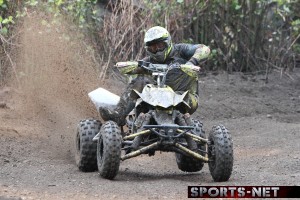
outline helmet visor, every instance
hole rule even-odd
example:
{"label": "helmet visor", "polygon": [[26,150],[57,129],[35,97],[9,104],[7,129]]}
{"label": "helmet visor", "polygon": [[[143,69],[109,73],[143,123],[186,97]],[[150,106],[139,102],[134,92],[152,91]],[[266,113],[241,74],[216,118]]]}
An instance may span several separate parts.
{"label": "helmet visor", "polygon": [[162,51],[164,51],[167,47],[168,46],[166,42],[165,41],[161,41],[159,42],[150,44],[147,46],[146,47],[147,51],[148,51],[155,54],[156,53]]}

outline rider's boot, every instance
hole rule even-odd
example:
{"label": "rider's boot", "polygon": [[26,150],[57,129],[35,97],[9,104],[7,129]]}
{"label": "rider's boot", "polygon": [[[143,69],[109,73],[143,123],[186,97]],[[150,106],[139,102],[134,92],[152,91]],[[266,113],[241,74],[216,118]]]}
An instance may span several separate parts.
{"label": "rider's boot", "polygon": [[[126,119],[125,119],[127,115],[134,107],[134,101],[131,99],[129,99],[127,103],[124,99],[125,94],[121,96],[120,100],[115,109],[111,109],[103,107],[100,107],[99,110],[100,115],[104,121],[108,121],[111,120],[117,123],[119,127],[120,126],[124,126],[126,123]],[[93,141],[97,141],[98,140],[100,136],[100,131],[93,139]]]}
{"label": "rider's boot", "polygon": [[142,75],[141,75],[134,79],[133,79],[127,87],[124,93],[121,95],[120,100],[115,109],[102,108],[98,108],[101,116],[105,121],[112,120],[116,122],[119,126],[122,126],[126,124],[126,120],[125,119],[127,115],[131,112],[135,105],[135,103],[136,97],[132,96],[132,91],[135,90],[142,92],[144,86],[147,84],[152,82],[152,80]]}
{"label": "rider's boot", "polygon": [[134,107],[135,103],[130,99],[127,100],[129,101],[125,101],[121,96],[120,100],[115,109],[111,109],[103,107],[101,107],[99,108],[99,112],[103,120],[106,121],[111,120],[115,122],[120,126],[124,126],[126,124],[126,120],[125,119],[127,115]]}
{"label": "rider's boot", "polygon": [[[147,84],[149,83],[153,83],[153,80],[146,77],[142,75],[141,75],[136,78],[132,80],[130,84],[127,87],[124,93],[121,95],[120,100],[115,109],[111,109],[102,107],[99,108],[99,112],[101,117],[105,121],[111,120],[115,122],[120,126],[124,126],[126,123],[126,116],[131,112],[135,105],[135,101],[136,97],[132,96],[131,95],[132,91],[135,90],[142,92],[143,87]],[[98,140],[100,136],[100,132],[94,137],[94,141]]]}

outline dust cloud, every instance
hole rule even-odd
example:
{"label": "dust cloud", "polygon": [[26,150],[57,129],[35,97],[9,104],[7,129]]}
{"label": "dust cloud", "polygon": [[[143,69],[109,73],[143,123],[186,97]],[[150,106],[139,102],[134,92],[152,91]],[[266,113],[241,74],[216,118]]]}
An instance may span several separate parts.
{"label": "dust cloud", "polygon": [[20,133],[21,137],[30,137],[37,136],[46,140],[43,144],[55,155],[67,156],[72,148],[77,123],[82,119],[99,116],[89,99],[87,93],[101,86],[97,73],[98,64],[93,57],[93,52],[89,45],[85,40],[80,31],[72,27],[72,23],[66,20],[55,18],[47,14],[33,12],[27,16],[19,27],[20,36],[19,41],[19,47],[16,54],[16,67],[18,80],[15,80],[16,93],[12,97],[12,108],[20,115],[15,120],[19,120],[23,128],[27,124],[25,130]]}

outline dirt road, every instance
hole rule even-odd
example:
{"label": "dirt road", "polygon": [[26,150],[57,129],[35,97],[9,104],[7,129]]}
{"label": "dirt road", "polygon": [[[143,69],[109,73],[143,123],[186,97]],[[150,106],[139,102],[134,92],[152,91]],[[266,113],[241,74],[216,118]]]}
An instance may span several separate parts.
{"label": "dirt road", "polygon": [[22,34],[20,41],[21,47],[16,57],[18,70],[19,83],[14,82],[0,88],[0,199],[125,199],[187,199],[187,186],[194,185],[300,185],[300,69],[296,69],[292,75],[293,79],[276,72],[272,73],[268,84],[264,84],[263,76],[246,76],[239,74],[228,75],[220,74],[215,76],[209,74],[200,80],[201,96],[201,105],[198,111],[194,116],[204,122],[204,129],[208,132],[213,125],[221,123],[229,129],[232,135],[234,144],[234,167],[232,175],[228,182],[220,183],[214,183],[210,175],[207,165],[199,173],[184,173],[177,168],[174,153],[156,153],[154,157],[142,156],[127,160],[121,163],[120,171],[115,180],[111,181],[100,178],[97,172],[89,173],[80,172],[75,165],[73,149],[76,126],[80,119],[98,116],[86,93],[100,86],[119,94],[122,83],[116,81],[108,80],[104,83],[97,82],[96,64],[83,44],[72,41],[68,31],[61,27],[51,32],[48,27],[33,20],[27,20],[26,24],[21,28]]}

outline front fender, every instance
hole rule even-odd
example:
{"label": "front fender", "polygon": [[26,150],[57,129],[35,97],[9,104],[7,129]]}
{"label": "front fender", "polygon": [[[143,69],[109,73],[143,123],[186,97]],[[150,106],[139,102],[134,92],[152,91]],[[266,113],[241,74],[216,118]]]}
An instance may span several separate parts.
{"label": "front fender", "polygon": [[145,102],[155,107],[158,106],[163,108],[167,108],[171,106],[176,106],[181,103],[183,103],[189,107],[188,103],[184,101],[184,100],[188,93],[188,91],[187,91],[182,94],[178,94],[172,90],[173,89],[168,86],[167,86],[163,88],[158,88],[155,86],[151,84],[147,84],[141,93],[136,90],[133,92],[141,98],[137,100],[136,105],[136,106],[140,104],[141,102]]}

